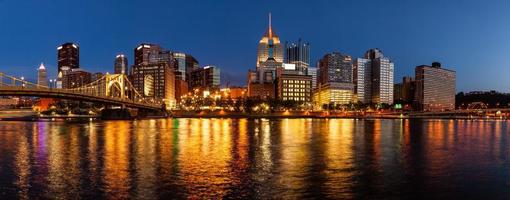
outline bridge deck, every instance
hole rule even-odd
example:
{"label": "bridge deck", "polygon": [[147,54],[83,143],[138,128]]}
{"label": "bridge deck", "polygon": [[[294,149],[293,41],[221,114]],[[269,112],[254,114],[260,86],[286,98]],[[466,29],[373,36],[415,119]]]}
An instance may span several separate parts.
{"label": "bridge deck", "polygon": [[108,96],[104,96],[91,94],[87,94],[85,90],[70,90],[66,89],[46,88],[41,87],[35,88],[30,87],[14,86],[0,86],[0,96],[30,96],[45,97],[62,99],[77,100],[81,100],[91,102],[95,102],[111,104],[116,105],[122,105],[128,107],[149,109],[154,110],[158,110],[162,108],[162,105],[155,102],[149,102],[141,100],[133,100],[126,98],[120,98]]}

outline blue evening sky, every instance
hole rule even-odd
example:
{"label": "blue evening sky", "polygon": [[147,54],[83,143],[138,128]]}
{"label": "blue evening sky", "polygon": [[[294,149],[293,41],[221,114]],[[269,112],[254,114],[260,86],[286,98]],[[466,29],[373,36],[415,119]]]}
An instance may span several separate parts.
{"label": "blue evening sky", "polygon": [[244,85],[247,70],[255,67],[257,43],[267,27],[267,15],[270,11],[273,16],[273,28],[283,41],[292,41],[302,38],[311,43],[312,66],[326,52],[339,51],[359,58],[369,48],[379,48],[395,62],[395,80],[399,83],[403,75],[414,75],[414,67],[421,64],[429,64],[433,61],[441,61],[446,68],[457,70],[457,91],[465,91],[494,89],[510,93],[509,65],[510,41],[510,1],[430,0],[425,1],[411,0],[358,0],[271,1],[267,0],[239,1],[203,0],[199,1],[109,0],[80,1],[76,0],[0,0],[0,71],[35,80],[36,69],[40,62],[44,62],[52,76],[56,73],[56,48],[59,44],[70,41],[80,44],[80,65],[88,71],[112,72],[114,56],[119,53],[128,54],[130,66],[133,62],[133,49],[141,42],[157,43],[167,49],[189,53],[195,56],[202,65],[218,65],[222,70],[222,82],[234,85]]}

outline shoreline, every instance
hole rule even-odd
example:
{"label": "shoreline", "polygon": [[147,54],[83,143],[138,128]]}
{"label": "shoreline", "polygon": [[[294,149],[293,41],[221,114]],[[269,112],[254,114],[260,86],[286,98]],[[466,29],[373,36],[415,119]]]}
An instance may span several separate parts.
{"label": "shoreline", "polygon": [[451,115],[433,115],[419,116],[407,115],[385,114],[358,115],[338,114],[308,113],[304,114],[288,113],[284,112],[280,113],[252,114],[246,113],[205,113],[201,112],[197,113],[191,113],[188,112],[184,113],[174,113],[168,116],[149,116],[137,118],[121,119],[103,119],[98,115],[76,115],[66,116],[62,115],[56,116],[40,116],[36,115],[24,116],[6,116],[0,117],[0,121],[95,121],[99,120],[103,121],[114,120],[133,120],[154,119],[177,118],[226,118],[239,119],[243,118],[252,119],[292,119],[301,118],[324,119],[441,119],[464,120],[506,120],[509,118],[503,117],[471,116]]}

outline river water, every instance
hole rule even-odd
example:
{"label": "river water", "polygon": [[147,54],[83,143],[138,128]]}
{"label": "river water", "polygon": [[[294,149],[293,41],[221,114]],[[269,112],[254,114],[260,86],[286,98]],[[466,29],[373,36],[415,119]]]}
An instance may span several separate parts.
{"label": "river water", "polygon": [[56,122],[10,122],[0,121],[0,199],[30,199],[39,198],[62,199],[126,199],[217,198],[296,199],[310,198],[331,199],[411,199],[424,198],[447,199],[510,199],[510,158],[509,121],[437,120],[407,120],[303,119],[152,119],[131,121]]}

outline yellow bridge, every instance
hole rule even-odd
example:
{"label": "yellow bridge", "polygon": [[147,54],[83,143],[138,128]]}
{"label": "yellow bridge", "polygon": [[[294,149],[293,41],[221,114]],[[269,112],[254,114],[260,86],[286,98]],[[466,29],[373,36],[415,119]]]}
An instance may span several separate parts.
{"label": "yellow bridge", "polygon": [[77,88],[67,89],[51,88],[26,81],[26,80],[7,75],[0,72],[0,96],[24,96],[43,97],[93,102],[102,103],[112,105],[116,105],[124,107],[137,108],[153,110],[161,110],[163,107],[163,102],[160,100],[145,97],[136,90],[124,74],[106,74],[101,78],[90,83]]}

